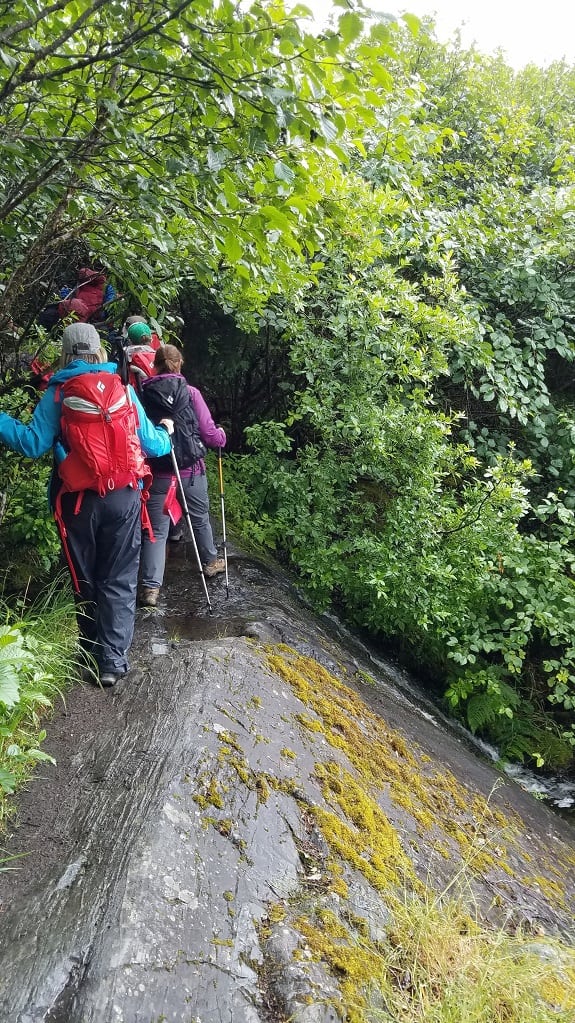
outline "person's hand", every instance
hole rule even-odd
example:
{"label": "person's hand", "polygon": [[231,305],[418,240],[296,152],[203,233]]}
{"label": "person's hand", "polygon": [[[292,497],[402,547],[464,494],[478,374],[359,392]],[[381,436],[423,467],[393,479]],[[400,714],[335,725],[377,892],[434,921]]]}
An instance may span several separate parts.
{"label": "person's hand", "polygon": [[161,419],[158,425],[162,426],[165,428],[169,435],[173,435],[174,431],[174,423],[172,419],[167,418]]}

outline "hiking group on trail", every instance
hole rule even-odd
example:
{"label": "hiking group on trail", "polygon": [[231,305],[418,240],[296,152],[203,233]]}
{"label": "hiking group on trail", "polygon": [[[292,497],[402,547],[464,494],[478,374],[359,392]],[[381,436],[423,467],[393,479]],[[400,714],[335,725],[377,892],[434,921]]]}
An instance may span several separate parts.
{"label": "hiking group on trail", "polygon": [[123,365],[107,356],[97,326],[80,318],[64,328],[59,368],[47,379],[45,390],[28,424],[0,411],[0,443],[25,456],[38,459],[52,448],[53,460],[49,499],[74,588],[82,663],[88,677],[97,678],[103,687],[112,687],[129,669],[128,652],[132,642],[140,578],[140,605],[155,608],[162,587],[170,526],[179,528],[183,504],[204,578],[227,572],[227,559],[218,557],[211,528],[205,462],[207,447],[222,449],[227,441],[224,430],[216,425],[199,389],[189,385],[181,372],[184,357],[175,345],[164,345],[142,316],[133,316],[124,323],[120,346]]}

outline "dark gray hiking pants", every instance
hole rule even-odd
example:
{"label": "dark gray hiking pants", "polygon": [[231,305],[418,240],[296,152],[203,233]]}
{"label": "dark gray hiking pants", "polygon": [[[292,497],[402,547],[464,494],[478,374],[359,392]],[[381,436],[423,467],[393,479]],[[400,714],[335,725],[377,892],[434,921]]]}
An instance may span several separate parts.
{"label": "dark gray hiking pants", "polygon": [[121,674],[128,670],[127,654],[132,642],[135,619],[138,572],[141,542],[140,493],[130,486],[101,497],[93,491],[85,491],[79,512],[74,514],[77,494],[65,494],[62,498],[62,515],[67,533],[66,543],[78,578],[80,592],[76,595],[78,624],[82,647],[97,660],[100,670]]}

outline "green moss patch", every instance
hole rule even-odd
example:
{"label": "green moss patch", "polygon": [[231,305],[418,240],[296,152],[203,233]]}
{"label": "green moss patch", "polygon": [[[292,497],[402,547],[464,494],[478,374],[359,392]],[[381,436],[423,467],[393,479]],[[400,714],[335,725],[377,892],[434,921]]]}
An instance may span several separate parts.
{"label": "green moss patch", "polygon": [[[443,863],[453,858],[456,870],[462,861],[469,875],[503,874],[528,884],[527,874],[534,875],[529,855],[521,849],[522,821],[512,810],[505,814],[489,800],[461,785],[448,769],[438,770],[428,756],[367,707],[360,695],[313,660],[282,644],[267,650],[267,664],[275,674],[289,684],[306,709],[296,714],[297,722],[312,735],[322,735],[332,749],[346,756],[350,770],[341,764],[341,758],[316,763],[315,772],[325,800],[331,809],[317,808],[313,811],[323,834],[336,855],[361,872],[378,891],[398,883],[417,884],[408,851],[415,851],[419,842],[437,853]],[[565,907],[565,891],[560,879],[561,868],[568,868],[569,854],[556,850],[557,863],[549,862],[549,872],[555,876],[539,886],[552,906]]]}

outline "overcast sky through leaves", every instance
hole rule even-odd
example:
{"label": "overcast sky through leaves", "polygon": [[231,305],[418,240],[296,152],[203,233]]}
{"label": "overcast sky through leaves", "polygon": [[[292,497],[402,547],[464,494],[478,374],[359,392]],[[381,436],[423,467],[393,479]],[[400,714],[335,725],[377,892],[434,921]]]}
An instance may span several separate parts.
{"label": "overcast sky through leaves", "polygon": [[[436,15],[437,35],[442,42],[448,40],[457,28],[461,28],[463,45],[476,44],[477,49],[485,53],[492,53],[500,47],[505,53],[506,59],[512,66],[519,68],[530,62],[545,66],[554,61],[563,59],[575,65],[575,0],[548,0],[544,3],[536,4],[527,0],[408,0],[401,3],[393,0],[364,0],[366,6],[393,14],[408,11],[418,16]],[[332,8],[331,0],[303,0],[316,14],[316,19],[324,20]]]}

